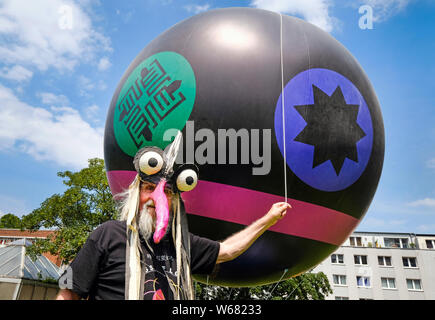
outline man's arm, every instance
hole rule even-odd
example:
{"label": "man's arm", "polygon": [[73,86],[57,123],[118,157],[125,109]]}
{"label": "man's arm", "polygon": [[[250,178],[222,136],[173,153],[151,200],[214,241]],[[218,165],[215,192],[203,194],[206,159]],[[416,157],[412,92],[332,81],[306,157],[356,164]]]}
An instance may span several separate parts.
{"label": "man's arm", "polygon": [[74,292],[68,289],[61,289],[58,294],[56,298],[56,300],[80,300],[79,294],[78,296],[75,292]]}
{"label": "man's arm", "polygon": [[257,238],[261,236],[266,230],[286,215],[286,210],[291,208],[290,204],[284,202],[280,202],[272,205],[271,209],[262,217],[241,231],[224,240],[220,245],[220,249],[216,263],[218,264],[232,260],[239,256],[249,248]]}

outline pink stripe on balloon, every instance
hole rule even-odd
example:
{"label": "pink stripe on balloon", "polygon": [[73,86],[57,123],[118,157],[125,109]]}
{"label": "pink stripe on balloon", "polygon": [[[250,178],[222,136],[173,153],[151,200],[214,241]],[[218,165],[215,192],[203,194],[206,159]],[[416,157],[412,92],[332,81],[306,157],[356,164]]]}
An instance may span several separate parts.
{"label": "pink stripe on balloon", "polygon": [[[195,189],[189,192],[183,193],[183,198],[185,202],[186,212],[192,214],[240,224],[248,225],[263,216],[269,210],[273,203],[284,201],[284,197],[274,195],[248,189],[206,181],[199,181]],[[288,199],[292,209],[287,211],[287,215],[268,230],[315,240],[339,246],[345,241],[348,236],[357,225],[359,220],[343,213],[317,205],[297,200]]]}
{"label": "pink stripe on balloon", "polygon": [[[182,194],[187,213],[244,225],[248,225],[263,216],[269,210],[273,203],[285,201],[283,197],[253,190],[218,183],[200,180],[194,190]],[[287,211],[287,215],[268,230],[291,235],[311,239],[335,245],[341,245],[358,224],[360,220],[341,212],[303,201],[288,199],[292,209]],[[135,179],[136,171],[109,171],[107,174],[109,185],[114,195],[128,188],[129,184]]]}

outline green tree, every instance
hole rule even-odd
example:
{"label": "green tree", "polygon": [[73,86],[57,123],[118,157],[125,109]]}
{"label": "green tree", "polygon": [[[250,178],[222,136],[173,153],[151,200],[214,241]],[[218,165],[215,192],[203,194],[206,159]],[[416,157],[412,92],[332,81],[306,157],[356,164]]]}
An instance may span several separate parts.
{"label": "green tree", "polygon": [[67,171],[58,172],[58,176],[64,179],[63,183],[68,187],[63,194],[55,194],[44,201],[39,208],[22,218],[23,226],[28,230],[51,229],[57,231],[46,239],[40,239],[27,249],[28,255],[34,258],[38,255],[47,252],[59,256],[65,264],[73,259],[85,242],[91,231],[103,222],[116,218],[117,214],[105,173],[104,163],[102,159],[95,158],[88,160],[88,167],[76,172]]}
{"label": "green tree", "polygon": [[20,229],[21,229],[21,219],[13,214],[9,213],[4,215],[0,218],[0,228]]}
{"label": "green tree", "polygon": [[324,300],[332,291],[328,280],[325,274],[321,272],[317,273],[312,273],[308,272],[297,276],[277,283],[254,287],[234,288],[215,286],[208,286],[202,283],[196,282],[196,298],[200,300]]}

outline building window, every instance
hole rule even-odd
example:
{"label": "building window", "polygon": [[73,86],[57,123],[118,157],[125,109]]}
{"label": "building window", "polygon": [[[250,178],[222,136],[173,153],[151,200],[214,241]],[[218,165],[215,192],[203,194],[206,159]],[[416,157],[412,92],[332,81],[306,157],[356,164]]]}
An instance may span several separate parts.
{"label": "building window", "polygon": [[393,278],[381,278],[381,280],[382,288],[387,289],[396,289],[395,279]]}
{"label": "building window", "polygon": [[344,286],[347,285],[346,282],[346,276],[344,275],[333,275],[333,281],[334,285],[340,285]]}
{"label": "building window", "polygon": [[378,262],[379,266],[392,266],[391,259],[391,257],[389,256],[378,256]]}
{"label": "building window", "polygon": [[331,257],[331,263],[338,264],[344,264],[344,258],[343,254],[332,254]]}
{"label": "building window", "polygon": [[407,283],[407,286],[408,290],[415,290],[422,291],[421,280],[417,279],[406,279]]}
{"label": "building window", "polygon": [[403,266],[405,267],[412,268],[417,268],[417,264],[416,259],[415,257],[402,257],[403,262]]}
{"label": "building window", "polygon": [[349,300],[349,297],[336,296],[335,299],[336,300]]}
{"label": "building window", "polygon": [[393,248],[409,248],[409,243],[407,238],[384,238],[384,242],[386,247]]}
{"label": "building window", "polygon": [[426,245],[427,249],[434,249],[435,247],[435,240],[426,240]]}
{"label": "building window", "polygon": [[361,247],[362,245],[361,237],[350,237],[349,239],[351,247],[352,246],[356,246]]}
{"label": "building window", "polygon": [[360,287],[371,287],[370,282],[370,277],[362,276],[358,276],[356,277],[357,281],[357,286]]}
{"label": "building window", "polygon": [[365,255],[354,255],[354,261],[356,265],[365,265],[369,264],[367,262],[367,256]]}

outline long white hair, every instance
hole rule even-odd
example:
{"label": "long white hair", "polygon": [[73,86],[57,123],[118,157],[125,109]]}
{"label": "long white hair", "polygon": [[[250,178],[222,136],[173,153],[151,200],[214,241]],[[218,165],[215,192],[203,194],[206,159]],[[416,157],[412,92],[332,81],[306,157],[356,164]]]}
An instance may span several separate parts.
{"label": "long white hair", "polygon": [[[131,187],[131,184],[130,187],[119,193],[115,195],[114,199],[116,200],[116,206],[119,213],[119,220],[121,221],[125,221],[127,220],[129,208],[134,207],[136,207],[136,203],[140,202],[139,201],[139,190],[135,190],[136,188]],[[136,184],[133,180],[132,185]]]}

